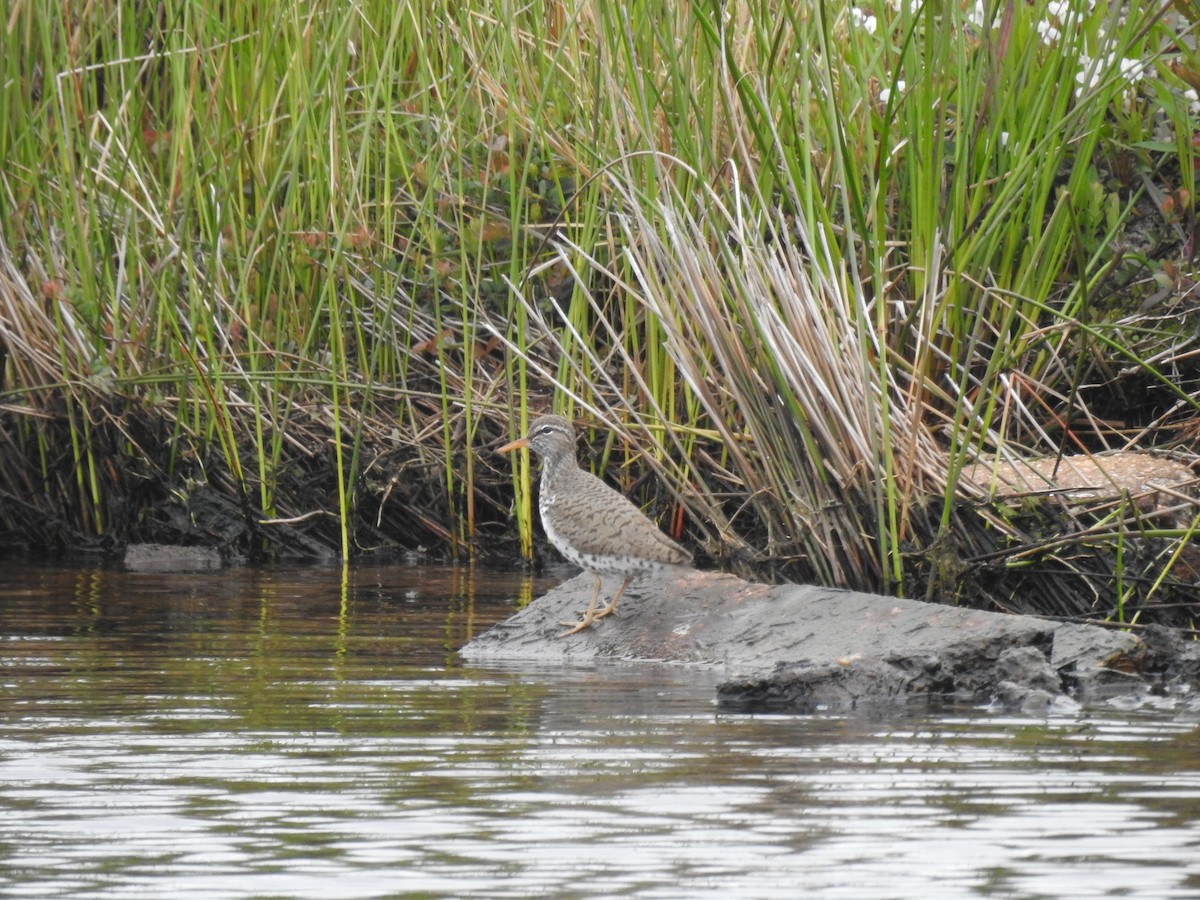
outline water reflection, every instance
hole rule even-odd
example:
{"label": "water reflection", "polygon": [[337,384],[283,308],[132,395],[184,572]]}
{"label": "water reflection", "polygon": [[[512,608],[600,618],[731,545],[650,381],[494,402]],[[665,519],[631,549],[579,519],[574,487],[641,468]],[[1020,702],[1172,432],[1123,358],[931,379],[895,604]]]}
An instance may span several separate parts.
{"label": "water reflection", "polygon": [[453,655],[458,646],[547,585],[504,573],[382,568],[247,570],[172,576],[38,569],[10,573],[0,593],[0,886],[5,896],[372,897],[388,896],[887,897],[1193,897],[1200,894],[1200,738],[1195,723],[1162,713],[1110,710],[1043,721],[958,709],[894,711],[891,715],[749,716],[721,713],[711,701],[718,673],[622,665],[534,669],[464,668]]}

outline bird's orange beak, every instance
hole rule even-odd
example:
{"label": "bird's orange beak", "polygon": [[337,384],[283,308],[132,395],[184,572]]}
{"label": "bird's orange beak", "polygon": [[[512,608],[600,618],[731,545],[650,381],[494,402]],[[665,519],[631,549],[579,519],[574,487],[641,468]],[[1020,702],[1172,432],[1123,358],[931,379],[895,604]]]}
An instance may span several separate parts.
{"label": "bird's orange beak", "polygon": [[515,440],[499,448],[496,452],[501,454],[505,454],[528,446],[528,439],[524,437]]}

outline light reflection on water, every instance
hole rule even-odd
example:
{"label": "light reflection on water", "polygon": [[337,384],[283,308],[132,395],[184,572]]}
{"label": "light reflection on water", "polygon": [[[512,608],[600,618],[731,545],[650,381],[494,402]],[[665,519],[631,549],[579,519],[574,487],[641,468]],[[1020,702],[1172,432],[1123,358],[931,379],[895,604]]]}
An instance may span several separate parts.
{"label": "light reflection on water", "polygon": [[801,716],[728,714],[712,704],[718,673],[622,665],[533,669],[463,667],[455,648],[513,610],[513,598],[546,589],[503,573],[382,567],[354,570],[249,570],[182,577],[34,568],[10,573],[0,592],[0,889],[5,897],[346,897],[430,896],[827,897],[1200,897],[1200,734],[1195,723],[1164,712],[1104,709],[1045,720],[958,708]]}

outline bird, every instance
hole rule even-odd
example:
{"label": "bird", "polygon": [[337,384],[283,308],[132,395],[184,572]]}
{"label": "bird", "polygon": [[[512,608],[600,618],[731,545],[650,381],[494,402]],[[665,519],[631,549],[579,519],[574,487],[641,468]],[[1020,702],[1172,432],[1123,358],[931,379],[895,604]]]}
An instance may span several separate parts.
{"label": "bird", "polygon": [[[591,573],[594,579],[594,590],[588,607],[580,621],[558,623],[570,628],[559,637],[578,633],[613,613],[630,582],[637,576],[691,565],[692,555],[664,533],[633,503],[594,475],[578,467],[575,432],[569,420],[558,415],[542,415],[531,423],[525,435],[499,448],[497,453],[506,453],[530,447],[542,460],[538,508],[547,539],[568,561]],[[624,577],[611,601],[601,609],[596,609],[604,575]]]}

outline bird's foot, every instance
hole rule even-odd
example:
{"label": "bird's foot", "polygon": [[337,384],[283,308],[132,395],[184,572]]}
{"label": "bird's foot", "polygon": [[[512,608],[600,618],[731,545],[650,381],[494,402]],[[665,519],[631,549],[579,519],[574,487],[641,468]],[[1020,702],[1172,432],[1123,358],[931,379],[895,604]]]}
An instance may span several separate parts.
{"label": "bird's foot", "polygon": [[582,620],[573,622],[569,621],[560,621],[558,625],[570,627],[567,631],[560,633],[557,637],[565,637],[569,635],[574,634],[589,628],[598,617],[589,611]]}
{"label": "bird's foot", "polygon": [[597,621],[615,613],[616,611],[616,604],[614,603],[606,606],[599,610],[594,614],[593,619]]}

